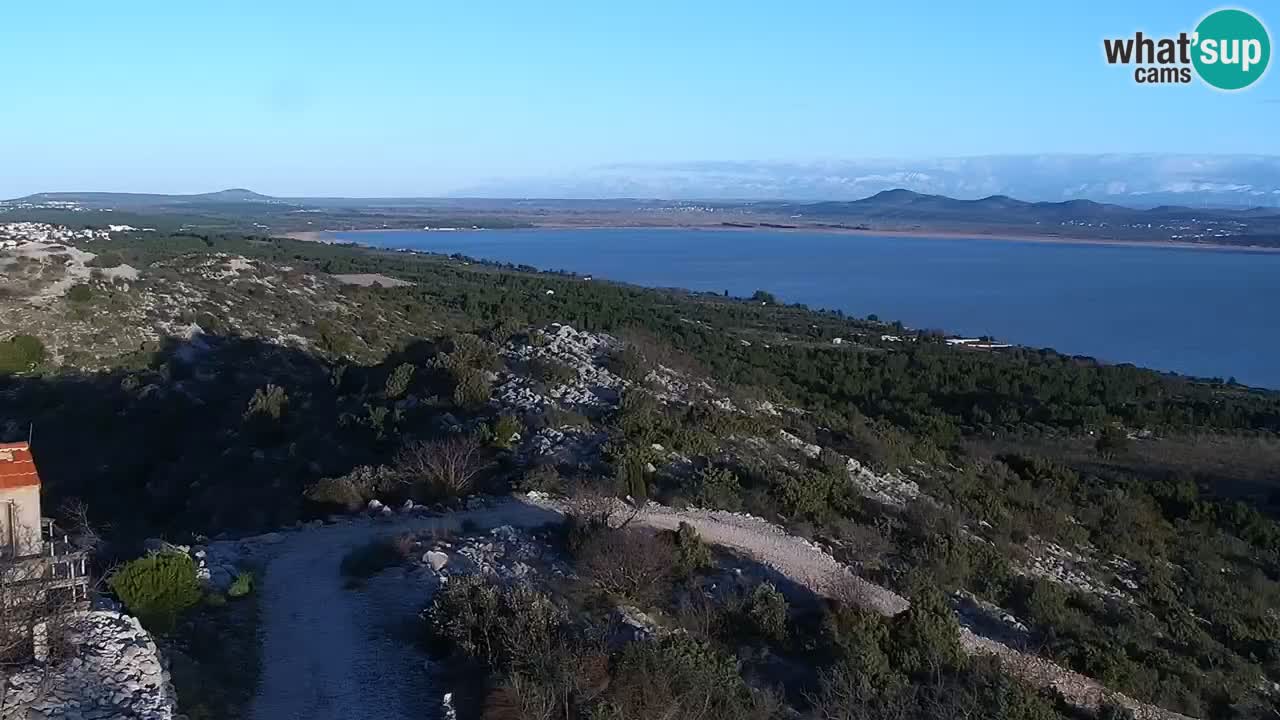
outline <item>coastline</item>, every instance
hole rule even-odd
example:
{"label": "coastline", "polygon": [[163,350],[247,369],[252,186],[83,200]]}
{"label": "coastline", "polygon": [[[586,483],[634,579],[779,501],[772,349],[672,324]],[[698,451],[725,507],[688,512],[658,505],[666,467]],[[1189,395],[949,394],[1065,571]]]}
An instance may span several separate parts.
{"label": "coastline", "polygon": [[[750,227],[715,225],[582,225],[549,223],[526,228],[501,229],[505,231],[636,230],[667,231],[686,231],[807,233],[871,237],[893,237],[905,239],[968,240],[990,240],[1006,242],[1194,250],[1251,253],[1280,253],[1280,247],[1175,241],[1114,240],[1056,235],[1027,235],[1008,233],[987,233],[944,230],[886,230],[797,226],[793,227]],[[382,234],[436,232],[464,233],[483,232],[488,229],[464,229],[441,231],[401,228],[373,228],[354,230],[316,230],[285,233],[283,237],[310,242],[333,244],[339,242],[338,233],[353,232]]]}
{"label": "coastline", "polygon": [[[1027,348],[1054,347],[1065,354],[1090,356],[1105,364],[1131,363],[1158,371],[1203,379],[1229,374],[1213,361],[1188,366],[1186,358],[1170,358],[1144,346],[1137,351],[1130,347],[1121,353],[1105,349],[1111,345],[1093,345],[1076,342],[1069,343],[1053,336],[1031,341],[1035,333],[996,328],[985,322],[976,324],[964,319],[936,320],[923,316],[911,324],[917,327],[946,327],[949,335],[973,337],[984,334],[1002,338],[1011,344]],[[1176,264],[1198,266],[1202,263],[1224,263],[1268,269],[1280,248],[1261,248],[1185,243],[1153,243],[1091,240],[1086,238],[1001,236],[959,232],[935,233],[920,231],[879,231],[844,229],[827,229],[829,234],[859,235],[884,238],[878,247],[894,246],[892,238],[950,240],[993,240],[1028,243],[1027,252],[1032,254],[1034,245],[1116,245],[1122,247],[1142,247],[1153,245],[1158,248],[1217,251],[1217,257],[1186,255],[1179,259],[1174,254],[1166,258]],[[404,253],[442,256],[455,248],[465,254],[470,241],[487,246],[486,238],[425,238],[426,231],[381,228],[368,231],[312,231],[291,233],[290,237],[324,243],[340,243],[381,253]],[[535,245],[539,242],[535,232],[549,230],[594,229],[686,231],[695,230],[776,230],[772,228],[753,228],[706,226],[595,226],[578,225],[558,228],[546,226],[520,229],[529,233],[521,237],[513,233],[501,233],[491,239],[500,245],[504,243]],[[1278,386],[1264,379],[1267,373],[1255,370],[1247,357],[1227,366],[1249,386],[1267,389]],[[1087,273],[1095,265],[1110,266],[1108,254],[1100,251],[1094,257],[1083,249],[1062,258],[1070,265]],[[574,236],[565,233],[558,237],[566,243],[584,242],[591,245],[626,247],[628,235]],[[948,243],[941,242],[931,246],[936,252],[964,259],[971,251],[976,256],[1005,251],[993,244],[975,246],[970,250],[958,245],[943,248]],[[676,247],[695,247],[716,242],[711,236],[703,236],[702,244],[695,237],[670,235],[663,237],[648,235],[654,243]],[[691,287],[686,284],[667,280],[619,279],[601,271],[600,278],[640,287],[661,288]],[[826,246],[833,248],[845,247],[848,252],[857,253],[864,244],[851,240],[826,240]],[[1161,256],[1133,254],[1133,259],[1158,265],[1165,261]],[[766,247],[773,241],[788,247],[789,239],[762,235],[757,238]],[[404,232],[418,233],[402,239],[374,236]],[[355,239],[338,237],[345,232],[369,234]],[[448,247],[450,251],[432,250],[412,247],[420,243],[428,247]],[[824,301],[815,307],[840,307],[839,301]],[[1170,338],[1179,335],[1175,327],[1159,334]],[[728,236],[721,236],[727,244],[719,247],[734,247],[737,243]],[[903,245],[907,258],[919,254],[908,245]],[[807,228],[779,228],[780,232],[806,232]],[[485,253],[477,250],[469,253],[483,261]],[[645,234],[636,234],[629,237],[643,241]],[[1164,307],[1149,309],[1153,313],[1164,312]],[[1223,353],[1220,349],[1212,353],[1217,360]],[[1162,348],[1162,343],[1154,340],[1151,347]],[[481,232],[458,230],[443,233]],[[902,313],[893,313],[895,317],[908,317]],[[1141,316],[1132,322],[1146,322]],[[1250,260],[1246,255],[1260,255]],[[1221,344],[1220,334],[1214,342]],[[1259,329],[1265,331],[1265,321]]]}

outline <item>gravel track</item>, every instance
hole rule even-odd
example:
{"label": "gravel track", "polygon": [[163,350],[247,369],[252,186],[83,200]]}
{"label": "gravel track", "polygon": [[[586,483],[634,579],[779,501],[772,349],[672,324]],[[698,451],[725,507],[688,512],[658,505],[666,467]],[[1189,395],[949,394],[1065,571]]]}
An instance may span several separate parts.
{"label": "gravel track", "polygon": [[[405,592],[405,578],[376,578],[363,589],[344,589],[338,564],[349,549],[378,537],[404,532],[436,529],[457,531],[468,520],[479,530],[504,525],[528,528],[558,520],[570,506],[566,500],[535,494],[483,510],[432,517],[398,517],[382,521],[362,520],[287,533],[284,540],[257,551],[267,564],[263,588],[263,677],[250,714],[254,720],[345,720],[356,717],[377,717],[383,720],[420,718],[439,700],[421,656],[408,641],[397,639],[395,629],[411,619],[426,602],[426,593]],[[841,597],[889,617],[910,607],[906,598],[858,577],[821,548],[761,519],[719,511],[680,511],[653,504],[637,511],[619,503],[614,519],[657,529],[672,529],[687,521],[710,543],[740,552],[820,595]],[[965,630],[960,639],[968,653],[998,655],[1006,669],[1030,683],[1057,688],[1073,704],[1092,709],[1105,699],[1130,707],[1139,720],[1190,720],[1185,716],[1142,703],[1105,689],[1098,682]]]}
{"label": "gravel track", "polygon": [[282,542],[258,547],[254,554],[266,563],[262,587],[262,678],[249,715],[254,720],[348,720],[365,717],[383,720],[416,719],[430,714],[439,699],[412,639],[403,629],[426,603],[426,595],[405,588],[405,578],[374,578],[360,589],[346,588],[338,566],[349,549],[381,537],[407,531],[459,530],[468,519],[481,529],[507,524],[533,528],[560,516],[526,504],[508,503],[494,509],[435,517],[408,517],[385,521],[362,520],[286,533]]}

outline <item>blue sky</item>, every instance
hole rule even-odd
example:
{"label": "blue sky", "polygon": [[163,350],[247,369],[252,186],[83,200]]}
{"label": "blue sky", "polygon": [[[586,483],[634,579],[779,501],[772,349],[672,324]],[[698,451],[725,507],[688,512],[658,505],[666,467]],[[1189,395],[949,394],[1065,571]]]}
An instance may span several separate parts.
{"label": "blue sky", "polygon": [[[1222,94],[1202,86],[1139,87],[1126,70],[1102,61],[1102,37],[1188,30],[1216,4],[1167,0],[949,3],[913,1],[629,2],[366,0],[221,0],[214,2],[63,0],[7,4],[0,32],[0,197],[45,190],[204,191],[239,185],[274,194],[419,195],[442,193],[493,178],[563,173],[607,163],[712,160],[813,161],[844,158],[1060,152],[1179,152],[1280,154],[1280,87],[1275,70],[1247,92]],[[1274,33],[1280,19],[1255,6]]]}

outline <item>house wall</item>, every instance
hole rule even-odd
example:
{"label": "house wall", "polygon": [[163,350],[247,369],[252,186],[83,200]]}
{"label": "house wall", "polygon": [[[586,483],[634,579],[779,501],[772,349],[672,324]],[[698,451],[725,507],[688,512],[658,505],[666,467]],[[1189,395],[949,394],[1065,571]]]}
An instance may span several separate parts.
{"label": "house wall", "polygon": [[[30,485],[16,488],[0,489],[0,544],[6,554],[9,552],[11,539],[16,539],[16,550],[18,555],[26,555],[39,554],[42,546],[41,531],[40,485]],[[10,528],[10,502],[14,508],[12,515],[16,520],[16,527]]]}

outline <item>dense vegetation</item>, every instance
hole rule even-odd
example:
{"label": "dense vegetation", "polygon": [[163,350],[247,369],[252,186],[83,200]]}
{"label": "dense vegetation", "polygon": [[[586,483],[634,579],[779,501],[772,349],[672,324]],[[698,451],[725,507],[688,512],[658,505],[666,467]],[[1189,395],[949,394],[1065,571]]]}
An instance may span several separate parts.
{"label": "dense vegetation", "polygon": [[[1011,680],[988,661],[967,659],[960,649],[955,618],[944,598],[932,588],[920,588],[911,611],[890,620],[833,602],[817,603],[802,594],[788,597],[750,567],[722,568],[686,525],[677,533],[609,529],[584,517],[570,521],[561,538],[576,561],[577,576],[549,587],[466,576],[449,583],[436,595],[426,615],[428,635],[450,658],[451,677],[463,690],[459,710],[462,717],[645,720],[657,717],[768,719],[786,717],[785,705],[799,706],[814,720],[966,717],[975,713],[1000,720],[1050,720],[1072,716],[1053,695],[1034,692]],[[666,618],[670,627],[648,641],[636,642],[608,611],[617,603],[637,603]],[[678,560],[691,550],[703,558],[691,568]]]}
{"label": "dense vegetation", "polygon": [[[556,686],[567,719],[587,707],[615,718],[647,717],[653,697],[682,706],[714,683],[713,716],[768,716],[770,698],[727,675],[742,637],[772,653],[815,658],[812,675],[778,691],[822,718],[948,716],[997,707],[1008,718],[1049,718],[1062,709],[982,665],[953,657],[945,594],[962,588],[1010,610],[1029,624],[1025,644],[1133,695],[1200,717],[1238,717],[1264,712],[1263,683],[1280,681],[1280,549],[1274,457],[1280,430],[1280,394],[1023,348],[993,352],[959,349],[878,321],[778,304],[764,292],[752,300],[648,290],[471,261],[252,237],[140,232],[111,242],[111,253],[162,278],[179,270],[158,265],[203,252],[236,253],[312,272],[385,274],[415,283],[403,288],[345,287],[339,292],[360,314],[343,321],[301,304],[293,314],[309,351],[274,345],[204,309],[191,314],[208,333],[198,353],[177,339],[121,357],[117,367],[87,374],[50,367],[39,339],[12,339],[1,345],[0,400],[0,441],[34,435],[50,505],[78,497],[105,523],[118,555],[149,534],[265,529],[383,498],[435,503],[474,491],[589,489],[757,513],[822,540],[861,572],[914,596],[919,609],[900,621],[883,621],[838,608],[780,611],[776,595],[756,589],[711,630],[615,655],[586,652],[593,635],[555,619],[564,598],[506,597],[500,589],[479,588],[495,628],[539,607],[541,640],[583,650],[572,673],[505,650],[475,649],[469,625],[446,638],[491,673],[490,701],[509,705]],[[698,398],[680,410],[664,405],[640,387],[606,417],[513,418],[486,407],[499,342],[528,341],[527,328],[552,322],[616,333],[630,342],[610,363],[623,377],[640,378],[657,362],[709,378],[730,397],[803,409],[765,416],[725,412]],[[780,466],[730,445],[728,438],[775,435],[781,429],[857,459],[878,471],[908,474],[932,500],[888,508],[854,493],[841,460],[829,453]],[[615,537],[572,548],[597,592],[679,612],[679,588],[699,578],[707,563],[677,540],[668,540],[682,575],[629,587],[610,580],[602,561],[641,541]],[[592,467],[519,467],[509,439],[537,424],[586,424],[608,435],[601,461]],[[1108,593],[1087,592],[1018,572],[1035,562],[1036,548],[1051,542],[1086,552],[1116,580]],[[394,547],[366,547],[348,561],[353,579],[397,561]],[[648,473],[654,443],[690,459],[689,473]],[[565,368],[541,363],[529,371],[547,385],[564,380]],[[612,679],[604,695],[583,694],[603,673]],[[671,674],[688,663],[711,676]],[[76,305],[110,301],[92,294]]]}

